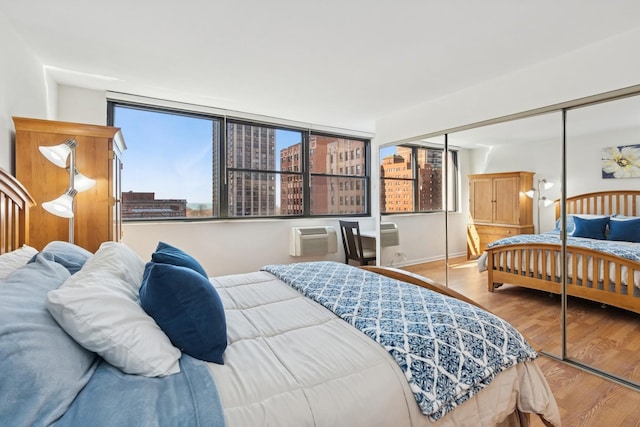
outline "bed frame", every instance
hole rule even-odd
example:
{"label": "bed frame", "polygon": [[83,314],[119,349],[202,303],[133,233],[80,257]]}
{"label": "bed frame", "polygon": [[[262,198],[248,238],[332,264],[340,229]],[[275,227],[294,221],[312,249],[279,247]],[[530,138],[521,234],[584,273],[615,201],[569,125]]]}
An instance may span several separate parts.
{"label": "bed frame", "polygon": [[[491,293],[504,283],[560,294],[562,270],[560,244],[516,244],[496,247],[487,249],[488,289]],[[567,280],[567,295],[578,297],[640,313],[640,293],[631,285],[632,292],[627,292],[627,286],[620,283],[634,284],[634,276],[640,274],[640,263],[589,249],[566,245],[567,259],[579,260],[589,260],[590,262],[572,262],[567,273],[568,278],[589,277],[600,277],[598,265],[608,265],[613,271],[614,279],[612,284],[605,280],[606,286],[594,284],[587,280]],[[590,193],[567,198],[567,214],[590,214],[638,216],[640,201],[640,191],[607,191]],[[510,260],[509,265],[514,265],[520,268],[502,268],[499,260]],[[560,217],[560,201],[555,201],[556,218]]]}
{"label": "bed frame", "polygon": [[29,209],[36,204],[34,200],[22,184],[17,181],[13,176],[6,171],[0,168],[0,254],[9,252],[29,243]]}

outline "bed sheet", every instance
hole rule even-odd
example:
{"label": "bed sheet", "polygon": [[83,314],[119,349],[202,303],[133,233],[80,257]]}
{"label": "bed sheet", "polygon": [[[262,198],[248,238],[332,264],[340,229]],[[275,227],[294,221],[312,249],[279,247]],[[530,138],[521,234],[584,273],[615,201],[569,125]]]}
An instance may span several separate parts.
{"label": "bed sheet", "polygon": [[222,299],[227,317],[229,344],[224,356],[225,365],[208,364],[219,390],[228,427],[253,425],[304,426],[430,426],[499,425],[520,425],[521,418],[513,409],[540,414],[552,425],[560,425],[557,407],[546,382],[535,362],[522,363],[501,373],[487,388],[435,423],[423,415],[400,368],[385,349],[320,305],[308,299],[269,273],[262,272],[211,278]]}

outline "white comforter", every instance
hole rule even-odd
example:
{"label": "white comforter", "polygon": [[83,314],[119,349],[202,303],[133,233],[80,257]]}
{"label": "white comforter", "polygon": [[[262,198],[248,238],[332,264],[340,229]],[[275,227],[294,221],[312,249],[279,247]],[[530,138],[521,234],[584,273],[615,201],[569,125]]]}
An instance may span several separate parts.
{"label": "white comforter", "polygon": [[229,344],[224,356],[225,365],[210,364],[210,370],[215,379],[223,404],[228,427],[269,426],[391,426],[492,426],[502,422],[506,425],[518,425],[519,416],[513,412],[517,408],[524,412],[541,414],[551,425],[560,426],[558,410],[548,385],[535,362],[522,363],[500,374],[488,387],[437,422],[433,422],[421,413],[402,371],[387,351],[374,341],[320,305],[306,298],[266,271],[211,279],[222,299],[226,310]]}

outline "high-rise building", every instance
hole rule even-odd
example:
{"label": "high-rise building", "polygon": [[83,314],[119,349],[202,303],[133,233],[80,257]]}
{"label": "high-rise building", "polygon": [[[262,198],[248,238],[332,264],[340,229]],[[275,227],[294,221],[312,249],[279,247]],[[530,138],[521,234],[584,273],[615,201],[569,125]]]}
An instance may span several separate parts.
{"label": "high-rise building", "polygon": [[[280,210],[282,215],[303,215],[303,195],[302,188],[303,184],[301,175],[284,173],[280,175],[281,190],[280,201]],[[301,172],[302,156],[302,143],[298,143],[280,150],[280,170],[283,172]]]}
{"label": "high-rise building", "polygon": [[[227,123],[227,167],[264,170],[275,170],[276,161],[275,144],[275,129],[266,127],[235,123]],[[228,185],[228,203],[230,216],[264,216],[278,214],[276,210],[276,176],[272,173],[241,171],[234,171],[229,174]]]}
{"label": "high-rise building", "polygon": [[[309,169],[312,173],[311,182],[310,211],[313,215],[332,214],[357,214],[366,212],[364,193],[364,177],[365,159],[363,153],[363,142],[334,137],[315,135],[311,135],[309,141]],[[281,174],[281,211],[283,215],[294,215],[303,213],[303,185],[302,176]],[[302,163],[302,144],[298,143],[280,151],[280,167],[283,172],[299,172]],[[349,175],[354,177],[334,176],[330,175]]]}

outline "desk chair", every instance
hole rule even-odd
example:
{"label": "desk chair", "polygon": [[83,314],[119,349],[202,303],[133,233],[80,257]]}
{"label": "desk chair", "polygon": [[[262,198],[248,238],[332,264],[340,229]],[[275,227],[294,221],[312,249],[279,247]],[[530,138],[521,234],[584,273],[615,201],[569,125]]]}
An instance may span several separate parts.
{"label": "desk chair", "polygon": [[343,244],[345,255],[345,263],[349,265],[349,260],[353,260],[357,261],[362,265],[366,265],[370,262],[376,260],[376,251],[373,249],[367,249],[363,248],[358,221],[347,221],[339,220]]}

